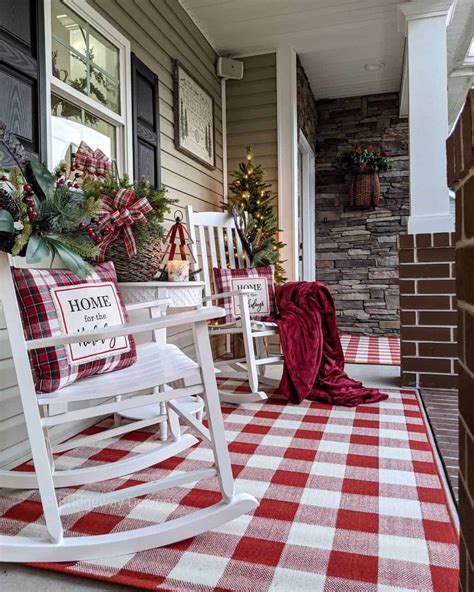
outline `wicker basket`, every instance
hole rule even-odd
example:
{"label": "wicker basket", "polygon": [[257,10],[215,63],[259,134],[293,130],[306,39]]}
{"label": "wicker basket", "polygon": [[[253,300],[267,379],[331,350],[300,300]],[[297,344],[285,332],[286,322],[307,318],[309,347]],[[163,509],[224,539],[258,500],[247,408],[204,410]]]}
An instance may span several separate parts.
{"label": "wicker basket", "polygon": [[380,197],[380,181],[377,172],[354,173],[350,187],[350,197],[352,206],[360,208],[369,208],[378,204]]}
{"label": "wicker basket", "polygon": [[130,258],[127,255],[123,241],[119,239],[113,242],[106,252],[107,256],[107,260],[113,261],[116,270],[118,281],[123,282],[141,282],[153,280],[159,269],[160,240],[157,239],[146,242],[138,248],[138,253]]}

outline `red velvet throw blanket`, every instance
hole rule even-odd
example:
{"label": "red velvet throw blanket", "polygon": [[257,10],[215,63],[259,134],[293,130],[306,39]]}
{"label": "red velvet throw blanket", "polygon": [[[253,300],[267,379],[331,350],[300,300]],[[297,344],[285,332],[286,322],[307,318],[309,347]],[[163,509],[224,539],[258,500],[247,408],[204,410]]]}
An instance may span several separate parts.
{"label": "red velvet throw blanket", "polygon": [[352,407],[364,403],[374,403],[387,399],[388,395],[380,393],[377,389],[365,388],[361,382],[351,379],[344,371],[344,356],[337,327],[334,302],[328,288],[320,282],[289,282],[276,289],[276,300],[280,315],[275,321],[278,325],[284,361],[284,369],[279,391],[294,403],[300,403],[305,399],[315,400],[330,404]]}

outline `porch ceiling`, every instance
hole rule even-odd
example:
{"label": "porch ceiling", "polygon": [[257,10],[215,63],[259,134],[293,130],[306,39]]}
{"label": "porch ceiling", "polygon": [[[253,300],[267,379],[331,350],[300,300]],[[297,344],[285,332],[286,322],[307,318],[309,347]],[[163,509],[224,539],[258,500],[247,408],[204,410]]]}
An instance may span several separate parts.
{"label": "porch ceiling", "polygon": [[[404,45],[404,37],[398,33],[397,7],[401,0],[306,0],[180,0],[182,5],[221,55],[237,55],[272,51],[283,45],[292,44],[299,55],[317,99],[397,91],[400,87]],[[370,72],[364,69],[364,64],[385,63],[384,69]]]}

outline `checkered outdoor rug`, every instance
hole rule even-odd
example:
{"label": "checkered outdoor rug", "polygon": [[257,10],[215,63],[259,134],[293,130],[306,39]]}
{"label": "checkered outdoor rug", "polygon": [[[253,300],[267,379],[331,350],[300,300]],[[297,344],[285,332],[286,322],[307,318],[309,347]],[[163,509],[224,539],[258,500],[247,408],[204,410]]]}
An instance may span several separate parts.
{"label": "checkered outdoor rug", "polygon": [[390,365],[400,366],[400,339],[396,336],[373,336],[353,335],[343,334],[341,337],[341,343],[344,351],[346,363],[359,364]]}
{"label": "checkered outdoor rug", "polygon": [[[41,567],[148,590],[188,591],[371,592],[455,592],[457,588],[457,535],[415,390],[390,390],[390,399],[380,404],[352,409],[305,402],[297,407],[274,395],[265,403],[224,407],[227,434],[238,490],[254,494],[261,504],[253,515],[245,515],[219,529],[169,547],[104,560],[62,564],[48,564]],[[216,478],[183,488],[64,518],[70,535],[101,533],[147,525],[218,501]],[[0,499],[0,532],[19,535],[44,533],[37,494],[12,492]],[[126,436],[109,448],[85,448],[61,455],[58,465],[69,468],[118,459],[149,447],[154,434],[152,429]],[[164,476],[172,469],[187,470],[202,467],[211,460],[210,449],[201,443],[189,451],[132,477],[127,483],[134,484]],[[89,490],[104,491],[124,486],[126,478],[85,487],[81,491],[61,490],[61,499]]]}

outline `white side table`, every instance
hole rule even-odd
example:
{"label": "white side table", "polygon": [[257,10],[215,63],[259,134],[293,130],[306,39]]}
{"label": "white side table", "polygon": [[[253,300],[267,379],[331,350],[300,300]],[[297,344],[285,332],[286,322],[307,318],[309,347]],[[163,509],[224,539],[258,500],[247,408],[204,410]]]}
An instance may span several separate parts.
{"label": "white side table", "polygon": [[[181,282],[171,282],[152,281],[148,282],[120,282],[120,289],[125,305],[135,304],[167,298],[171,299],[170,309],[197,308],[202,306],[203,291],[205,286],[204,282],[195,281]],[[159,414],[163,414],[164,410],[153,404],[128,410],[121,415],[122,417],[135,420],[152,418]],[[176,404],[185,408],[187,412],[196,415],[198,419],[202,419],[204,404],[203,399],[197,395],[179,399]],[[153,340],[160,343],[166,343],[166,329],[153,332]],[[165,440],[167,435],[166,430],[166,421],[160,424],[160,438]]]}
{"label": "white side table", "polygon": [[120,288],[125,304],[133,304],[152,301],[163,298],[169,298],[173,301],[171,308],[201,307],[204,287],[204,282],[195,281],[181,282],[149,281],[151,282],[123,282],[119,284]]}

